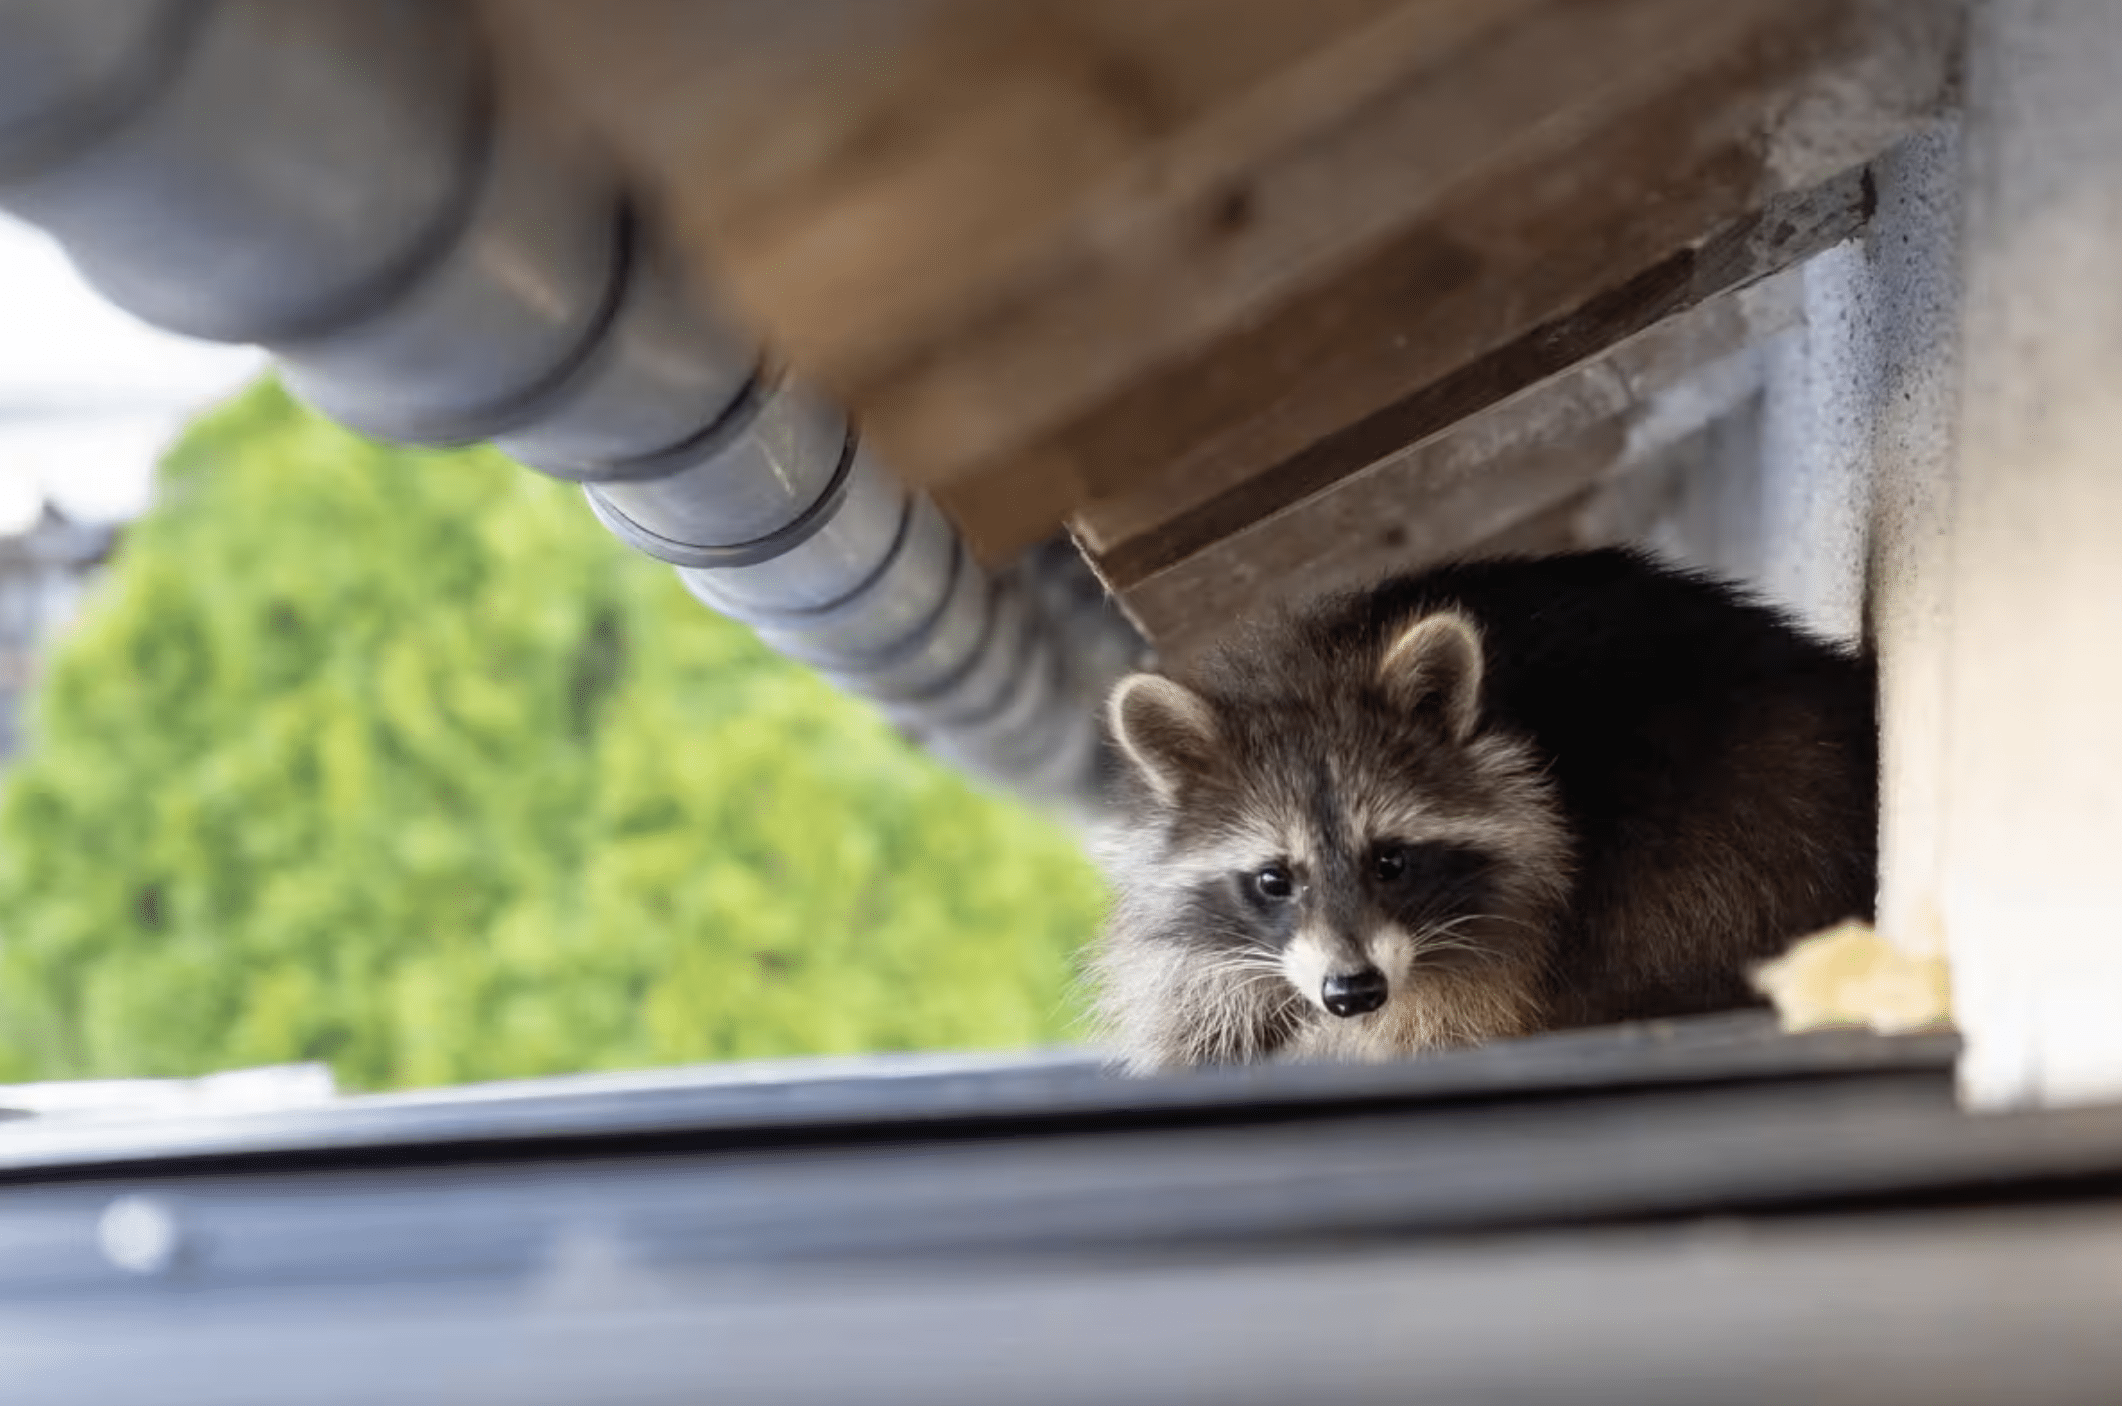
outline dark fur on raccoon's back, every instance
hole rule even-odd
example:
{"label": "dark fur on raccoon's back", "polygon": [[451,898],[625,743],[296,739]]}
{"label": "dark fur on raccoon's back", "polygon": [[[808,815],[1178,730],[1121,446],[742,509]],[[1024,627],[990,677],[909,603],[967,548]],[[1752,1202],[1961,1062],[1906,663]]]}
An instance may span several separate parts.
{"label": "dark fur on raccoon's back", "polygon": [[1122,819],[1103,847],[1118,897],[1096,964],[1104,1022],[1136,1068],[1296,1054],[1367,1059],[1559,1027],[1714,1010],[1753,1002],[1745,973],[1801,935],[1873,909],[1877,742],[1872,665],[1815,639],[1730,587],[1623,550],[1460,564],[1333,598],[1240,635],[1177,680],[1138,674],[1115,688],[1108,718],[1124,759]]}

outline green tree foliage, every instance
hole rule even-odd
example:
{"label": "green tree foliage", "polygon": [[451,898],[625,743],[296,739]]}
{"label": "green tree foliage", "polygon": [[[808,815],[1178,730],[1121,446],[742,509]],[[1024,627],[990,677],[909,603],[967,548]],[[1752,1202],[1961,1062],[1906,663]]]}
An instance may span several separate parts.
{"label": "green tree foliage", "polygon": [[574,492],[481,451],[439,455],[377,446],[317,420],[268,383],[199,423],[164,465],[162,503],[132,533],[106,589],[54,657],[31,718],[33,740],[0,797],[0,1078],[178,1074],[285,1060],[327,1058],[347,1085],[375,1087],[804,1052],[1036,1043],[1073,1033],[1073,954],[1094,925],[1104,897],[1068,835],[936,767],[871,714],[691,602],[670,573],[606,539]]}

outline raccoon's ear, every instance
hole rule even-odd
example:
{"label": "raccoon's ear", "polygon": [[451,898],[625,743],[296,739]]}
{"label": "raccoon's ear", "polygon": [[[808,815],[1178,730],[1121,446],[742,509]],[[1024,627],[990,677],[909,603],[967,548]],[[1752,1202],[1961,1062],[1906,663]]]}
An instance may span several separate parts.
{"label": "raccoon's ear", "polygon": [[1407,625],[1391,638],[1380,659],[1378,680],[1395,700],[1413,712],[1425,708],[1437,708],[1453,740],[1462,741],[1472,734],[1479,720],[1484,655],[1478,630],[1472,622],[1454,611],[1435,612]]}
{"label": "raccoon's ear", "polygon": [[1166,677],[1150,674],[1135,674],[1121,680],[1110,696],[1106,710],[1112,734],[1124,755],[1160,800],[1171,804],[1186,780],[1213,767],[1221,750],[1221,736],[1208,704],[1198,695]]}

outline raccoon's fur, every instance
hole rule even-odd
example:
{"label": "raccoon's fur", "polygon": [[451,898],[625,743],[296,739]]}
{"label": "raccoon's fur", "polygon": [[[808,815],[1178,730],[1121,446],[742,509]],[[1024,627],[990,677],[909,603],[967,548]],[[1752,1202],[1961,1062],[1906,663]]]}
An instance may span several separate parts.
{"label": "raccoon's fur", "polygon": [[1107,720],[1123,759],[1121,820],[1102,848],[1117,900],[1094,966],[1106,1030],[1137,1070],[1288,1055],[1370,1059],[1562,1027],[1748,1005],[1747,969],[1802,934],[1872,910],[1875,884],[1877,742],[1873,669],[1726,586],[1619,549],[1548,558],[1466,563],[1379,584],[1242,633],[1179,680],[1138,673],[1113,690]]}

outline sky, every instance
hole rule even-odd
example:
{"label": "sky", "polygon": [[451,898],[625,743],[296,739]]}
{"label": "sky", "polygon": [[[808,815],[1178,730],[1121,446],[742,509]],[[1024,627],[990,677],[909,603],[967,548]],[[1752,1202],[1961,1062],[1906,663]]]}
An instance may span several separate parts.
{"label": "sky", "polygon": [[241,387],[264,367],[264,356],[255,349],[203,342],[159,332],[109,305],[82,281],[56,245],[40,232],[0,214],[0,537],[33,525],[47,500],[78,521],[113,522],[136,516],[151,501],[154,461],[191,416]]}

